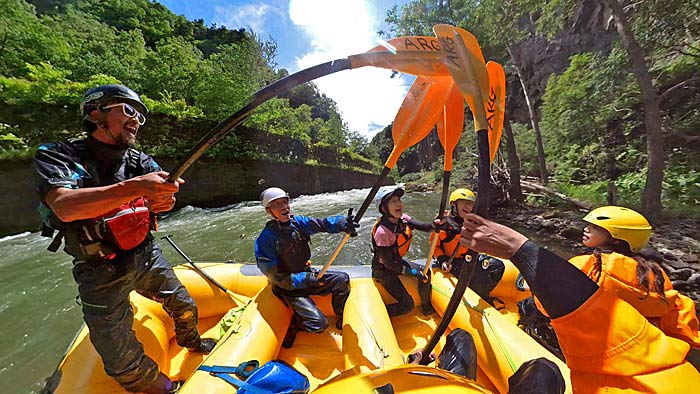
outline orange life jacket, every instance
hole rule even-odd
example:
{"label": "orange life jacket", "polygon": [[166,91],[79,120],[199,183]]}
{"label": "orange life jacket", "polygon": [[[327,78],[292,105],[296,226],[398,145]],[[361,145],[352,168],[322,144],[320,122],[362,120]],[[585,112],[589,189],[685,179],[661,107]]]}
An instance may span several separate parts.
{"label": "orange life jacket", "polygon": [[[445,256],[450,257],[456,248],[459,248],[453,259],[464,259],[469,249],[459,243],[460,235],[459,233],[453,234],[447,231],[441,230],[437,236],[439,237],[434,253],[434,257],[437,258],[441,256]],[[431,232],[430,237],[430,241],[432,241],[436,233]]]}
{"label": "orange life jacket", "polygon": [[400,256],[404,257],[407,253],[410,247],[412,240],[412,231],[409,225],[402,220],[401,220],[396,224],[389,222],[389,220],[381,217],[375,223],[372,229],[372,242],[374,247],[376,247],[374,236],[377,230],[378,226],[382,225],[396,234],[396,241],[392,246],[396,247]]}
{"label": "orange life jacket", "polygon": [[690,347],[683,341],[667,336],[647,320],[633,307],[612,293],[601,288],[576,310],[562,317],[551,320],[571,373],[573,393],[683,393],[693,391],[692,387],[700,388],[700,373],[685,359]]}
{"label": "orange life jacket", "polygon": [[[662,299],[660,295],[652,288],[648,293],[637,284],[637,261],[630,257],[617,253],[603,253],[601,257],[602,267],[599,278],[596,268],[596,257],[592,255],[575,256],[569,261],[593,280],[602,288],[630,304],[653,324],[661,329],[666,335],[683,340],[692,346],[700,348],[700,323],[696,315],[694,301],[674,290],[670,280],[666,273],[662,271],[665,281],[664,291],[666,300]],[[655,278],[650,272],[649,283],[653,283]]]}

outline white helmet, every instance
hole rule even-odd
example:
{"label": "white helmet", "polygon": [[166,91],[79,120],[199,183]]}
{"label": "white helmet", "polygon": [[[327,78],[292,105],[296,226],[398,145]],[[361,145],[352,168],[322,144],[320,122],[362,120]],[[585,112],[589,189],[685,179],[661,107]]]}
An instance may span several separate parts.
{"label": "white helmet", "polygon": [[272,187],[264,190],[260,195],[260,199],[263,207],[268,208],[271,202],[281,198],[285,198],[289,199],[289,195],[282,189],[277,187]]}

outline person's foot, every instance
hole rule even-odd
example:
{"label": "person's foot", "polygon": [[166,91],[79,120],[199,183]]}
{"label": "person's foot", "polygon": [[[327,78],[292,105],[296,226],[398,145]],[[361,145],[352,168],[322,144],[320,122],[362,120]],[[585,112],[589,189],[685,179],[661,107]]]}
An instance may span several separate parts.
{"label": "person's foot", "polygon": [[177,381],[173,381],[172,384],[171,388],[169,389],[168,394],[174,394],[178,392],[180,388],[184,385],[184,381],[179,380]]}
{"label": "person's foot", "polygon": [[432,314],[435,313],[435,309],[431,306],[433,305],[423,305],[422,307],[422,311],[423,315],[427,316]]}
{"label": "person's foot", "polygon": [[191,352],[208,354],[212,351],[216,344],[216,340],[209,338],[202,338],[197,346],[187,349]]}
{"label": "person's foot", "polygon": [[292,347],[295,341],[298,330],[291,326],[288,329],[282,344],[282,347],[287,349]]}

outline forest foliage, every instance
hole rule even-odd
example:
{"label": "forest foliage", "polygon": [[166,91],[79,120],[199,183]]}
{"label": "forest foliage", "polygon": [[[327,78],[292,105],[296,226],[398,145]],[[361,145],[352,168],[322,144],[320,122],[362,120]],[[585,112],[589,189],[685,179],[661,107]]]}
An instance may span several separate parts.
{"label": "forest foliage", "polygon": [[[410,35],[432,35],[432,26],[437,23],[449,23],[469,30],[478,38],[485,57],[502,63],[508,76],[509,106],[521,105],[521,114],[527,114],[516,69],[543,54],[518,52],[520,46],[544,52],[568,42],[586,42],[586,37],[600,37],[610,32],[614,37],[609,45],[597,48],[594,38],[591,47],[573,48],[574,54],[564,61],[565,67],[557,70],[555,64],[537,64],[548,68],[541,83],[546,88],[533,98],[536,119],[541,129],[548,173],[554,177],[556,188],[597,204],[606,203],[607,182],[614,182],[618,192],[618,204],[640,207],[640,196],[645,188],[648,155],[643,96],[630,64],[630,58],[615,31],[611,16],[602,0],[453,0],[447,1],[415,0],[389,10],[386,20],[390,27],[385,36]],[[636,2],[613,0],[621,4],[636,40],[646,56],[645,61],[660,102],[665,165],[661,198],[665,206],[685,210],[696,210],[700,200],[700,109],[700,7],[699,3],[676,0]],[[513,108],[509,108],[523,175],[538,176],[534,135],[529,118],[512,114]],[[531,72],[523,83],[535,86],[538,82]],[[500,155],[506,155],[504,138]],[[460,166],[470,171],[474,166]],[[466,160],[474,156],[467,151]],[[579,41],[570,40],[576,34]]]}
{"label": "forest foliage", "polygon": [[[635,2],[623,0],[414,0],[387,11],[385,38],[403,35],[432,35],[432,25],[444,22],[467,29],[478,38],[486,58],[503,63],[509,81],[508,111],[524,176],[538,176],[538,164],[533,123],[524,109],[521,82],[535,91],[531,99],[543,141],[547,170],[558,189],[596,203],[604,203],[609,182],[617,186],[619,204],[638,207],[647,183],[649,152],[644,96],[631,64],[631,55],[615,32],[612,18],[604,4],[621,3],[635,40],[641,49],[660,104],[664,162],[662,199],[664,206],[685,209],[699,206],[700,198],[700,26],[700,4],[678,0]],[[6,108],[0,108],[0,158],[28,154],[41,141],[78,131],[77,104],[80,94],[96,84],[120,82],[140,92],[157,120],[165,119],[161,131],[143,140],[146,150],[169,156],[183,155],[206,129],[241,107],[260,88],[288,74],[275,63],[276,43],[247,30],[205,25],[202,20],[191,21],[150,0],[0,0],[0,100]],[[263,104],[247,121],[244,127],[207,153],[213,158],[289,160],[315,165],[333,162],[376,171],[391,150],[390,126],[370,143],[346,126],[335,103],[310,83]],[[440,145],[431,137],[406,151],[398,162],[396,175],[417,179],[416,171],[432,171],[434,181],[441,177]],[[526,48],[563,47],[572,34],[594,45],[574,47],[571,56],[521,72],[539,54]],[[472,135],[466,131],[457,151],[453,180],[469,184],[476,165]],[[43,113],[55,111],[73,119],[47,127],[55,119]],[[271,136],[263,144],[250,130]],[[595,45],[600,36],[610,40],[609,45]],[[505,147],[496,163],[505,162]],[[21,127],[18,117],[33,127]],[[156,127],[150,122],[143,127]]]}
{"label": "forest foliage", "polygon": [[[202,20],[188,21],[185,17],[176,15],[159,3],[146,0],[118,0],[112,1],[88,0],[0,0],[0,101],[14,112],[39,117],[35,108],[51,110],[47,105],[74,110],[75,121],[44,128],[39,133],[0,117],[0,157],[15,157],[29,154],[41,141],[54,138],[66,131],[79,132],[78,102],[81,94],[94,85],[109,83],[122,83],[140,93],[151,111],[149,117],[183,120],[220,121],[245,105],[254,92],[287,74],[286,70],[277,68],[275,61],[277,46],[272,38],[265,39],[248,30],[205,25]],[[313,152],[332,151],[365,170],[376,168],[375,160],[367,158],[367,142],[344,123],[333,100],[321,93],[310,82],[265,104],[246,121],[245,126],[266,133],[289,137],[288,142],[301,145],[301,149],[291,149],[304,154],[266,157],[273,160],[293,160],[312,163],[321,161]],[[194,130],[198,134],[189,139],[174,135],[169,138],[170,127],[161,131],[149,121],[145,127],[154,127],[161,135],[157,145],[148,146],[149,139],[141,140],[144,150],[178,157],[188,152],[183,142],[197,141],[206,130]],[[243,145],[234,133],[208,155],[225,159],[235,151],[239,158],[260,158],[266,151]]]}

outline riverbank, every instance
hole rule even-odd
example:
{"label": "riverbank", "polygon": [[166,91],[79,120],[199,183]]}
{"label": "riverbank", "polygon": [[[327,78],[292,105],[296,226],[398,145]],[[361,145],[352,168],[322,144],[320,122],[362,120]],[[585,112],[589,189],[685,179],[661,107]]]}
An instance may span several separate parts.
{"label": "riverbank", "polygon": [[[696,301],[696,308],[700,314],[700,243],[700,223],[694,219],[680,217],[661,219],[655,223],[649,245],[660,253],[663,258],[662,266],[671,280],[675,289]],[[543,243],[547,244],[556,243],[571,251],[571,255],[589,253],[590,249],[583,246],[581,242],[582,230],[586,223],[582,219],[585,213],[577,211],[539,207],[526,205],[503,207],[492,212],[492,217],[502,223],[516,228],[523,227],[535,232]]]}
{"label": "riverbank", "polygon": [[[293,196],[315,194],[370,187],[377,181],[376,174],[348,170],[329,166],[282,163],[259,160],[245,160],[211,161],[199,160],[183,176],[186,182],[177,195],[176,210],[187,205],[204,208],[224,207],[238,202],[257,200],[261,191],[267,187],[276,186],[282,187]],[[0,236],[12,235],[26,231],[34,232],[40,230],[40,218],[37,211],[39,200],[34,188],[35,171],[30,161],[17,161],[15,162],[3,162],[0,175],[5,181],[0,184],[0,194],[4,197],[0,201]],[[174,159],[156,157],[157,162],[166,170],[174,167],[177,163]],[[394,182],[389,177],[384,184],[390,184]]]}
{"label": "riverbank", "polygon": [[[582,233],[585,223],[582,219],[586,212],[568,208],[558,208],[508,203],[496,208],[492,208],[489,213],[490,218],[521,231],[541,244],[550,247],[564,258],[591,252],[581,242]],[[659,252],[663,258],[662,266],[671,280],[675,289],[696,301],[696,309],[700,316],[700,220],[690,217],[673,215],[655,221],[649,246]],[[439,186],[425,183],[405,185],[408,191],[427,191],[440,192]]]}

